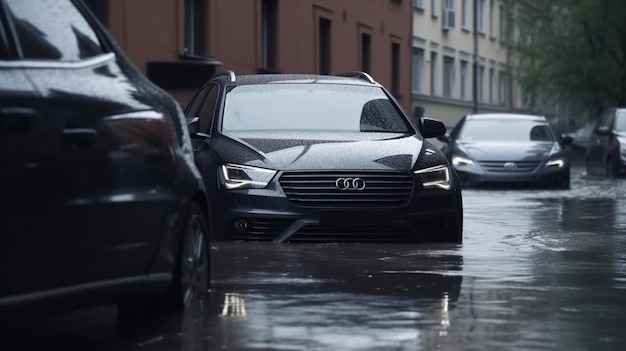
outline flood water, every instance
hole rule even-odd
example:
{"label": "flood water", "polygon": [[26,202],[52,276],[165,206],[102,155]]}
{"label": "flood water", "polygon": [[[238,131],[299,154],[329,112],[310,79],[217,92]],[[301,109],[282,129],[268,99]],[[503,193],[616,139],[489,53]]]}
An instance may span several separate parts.
{"label": "flood water", "polygon": [[216,243],[212,245],[212,288],[202,303],[184,312],[123,325],[116,323],[116,307],[109,306],[74,312],[37,323],[4,337],[0,349],[131,350],[550,350],[622,350],[626,344],[626,231],[626,180],[611,180],[587,176],[582,168],[573,168],[571,190],[467,190],[463,191],[465,223],[463,244],[318,244]]}

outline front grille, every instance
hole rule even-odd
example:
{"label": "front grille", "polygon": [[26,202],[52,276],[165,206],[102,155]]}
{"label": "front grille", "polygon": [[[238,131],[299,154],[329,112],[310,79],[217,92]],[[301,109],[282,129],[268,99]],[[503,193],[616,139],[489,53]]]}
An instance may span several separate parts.
{"label": "front grille", "polygon": [[[283,174],[280,178],[280,184],[291,203],[296,206],[322,208],[380,208],[405,206],[410,200],[414,185],[414,177],[408,172],[364,171],[291,171]],[[358,191],[343,191],[338,189],[336,185],[337,178],[362,178],[365,182],[365,189]]]}
{"label": "front grille", "polygon": [[540,161],[514,161],[516,168],[514,169],[506,169],[505,166],[509,161],[479,161],[480,166],[487,172],[494,173],[508,173],[512,174],[527,173],[531,173],[536,170],[539,165],[540,165]]}

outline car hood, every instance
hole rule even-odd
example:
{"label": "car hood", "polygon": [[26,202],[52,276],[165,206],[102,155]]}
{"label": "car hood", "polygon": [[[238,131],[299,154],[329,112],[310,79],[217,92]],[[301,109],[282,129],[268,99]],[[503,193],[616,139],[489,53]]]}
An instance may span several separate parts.
{"label": "car hood", "polygon": [[458,144],[461,150],[476,160],[500,161],[543,160],[547,158],[555,145],[555,142],[535,142],[531,141],[527,142],[489,142],[470,141],[466,142],[459,142]]}
{"label": "car hood", "polygon": [[235,163],[281,170],[336,169],[350,169],[411,170],[417,161],[423,142],[418,136],[392,133],[351,133],[347,132],[308,134],[272,132],[254,133],[246,132],[226,135],[221,135],[214,143],[221,159],[225,162]]}

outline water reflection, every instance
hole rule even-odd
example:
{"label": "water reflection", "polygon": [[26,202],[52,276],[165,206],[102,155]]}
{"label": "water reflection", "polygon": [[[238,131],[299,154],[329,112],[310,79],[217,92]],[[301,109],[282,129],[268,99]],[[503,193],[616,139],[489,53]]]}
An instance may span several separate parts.
{"label": "water reflection", "polygon": [[[457,306],[463,279],[461,273],[463,261],[457,247],[413,245],[365,245],[359,244],[337,245],[277,245],[261,243],[218,243],[213,249],[213,267],[220,267],[215,272],[208,310],[196,315],[195,323],[203,324],[189,329],[194,332],[201,330],[205,333],[206,346],[210,349],[264,348],[322,350],[379,350],[402,345],[401,349],[415,349],[439,343],[436,339],[447,336],[447,330],[453,325],[451,313]],[[198,339],[198,335],[183,335],[183,339]]]}

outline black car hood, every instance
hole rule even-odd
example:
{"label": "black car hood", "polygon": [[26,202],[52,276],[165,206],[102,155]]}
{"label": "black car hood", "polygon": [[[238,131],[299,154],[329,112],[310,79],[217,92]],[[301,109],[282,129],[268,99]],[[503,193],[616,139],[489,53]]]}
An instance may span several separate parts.
{"label": "black car hood", "polygon": [[460,149],[476,160],[495,161],[510,161],[533,160],[544,160],[549,156],[555,144],[554,142],[537,142],[533,141],[523,142],[505,142],[465,141],[463,142],[458,142]]}
{"label": "black car hood", "polygon": [[423,144],[422,140],[417,135],[412,135],[389,133],[347,133],[347,132],[307,134],[272,132],[246,132],[217,137],[214,143],[223,161],[281,170],[334,169],[350,169],[411,170],[415,164]]}

